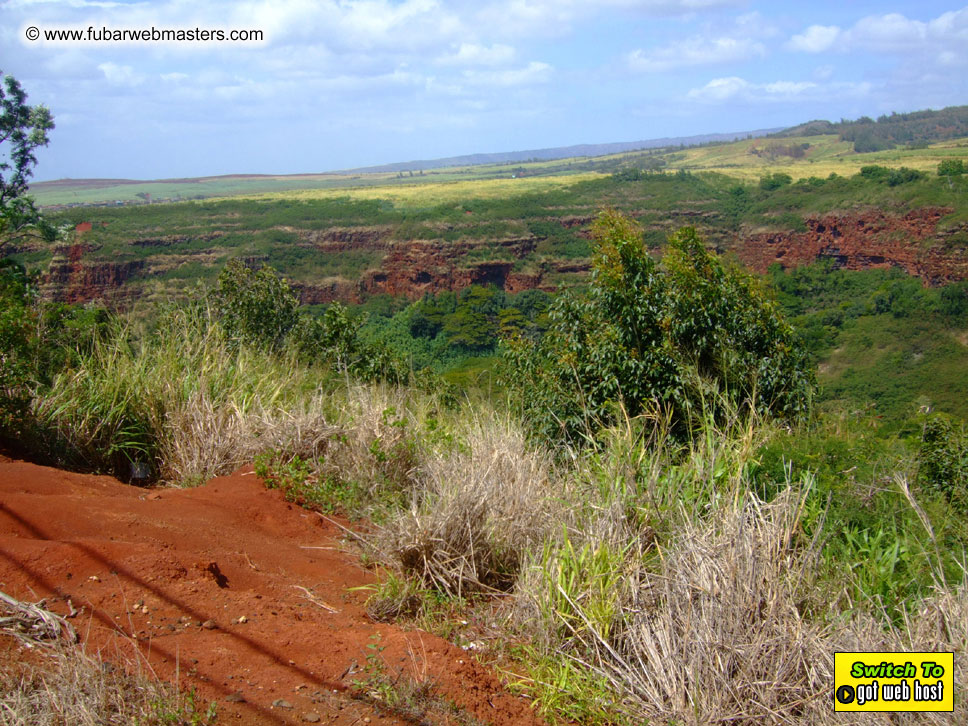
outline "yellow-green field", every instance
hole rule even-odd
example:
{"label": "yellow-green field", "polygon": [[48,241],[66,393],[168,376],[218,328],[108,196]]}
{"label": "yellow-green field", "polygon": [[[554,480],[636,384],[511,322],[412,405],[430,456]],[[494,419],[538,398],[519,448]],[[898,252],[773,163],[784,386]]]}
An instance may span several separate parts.
{"label": "yellow-green field", "polygon": [[231,198],[266,200],[276,199],[309,200],[341,197],[356,200],[387,200],[399,207],[426,207],[463,200],[503,198],[550,191],[568,187],[582,181],[599,177],[597,172],[515,178],[484,179],[440,182],[436,181],[408,184],[394,184],[352,187],[335,189],[309,189],[238,196]]}
{"label": "yellow-green field", "polygon": [[[831,175],[854,176],[864,165],[902,166],[933,173],[941,160],[952,158],[968,159],[968,138],[936,143],[921,149],[902,149],[858,154],[850,142],[840,141],[837,134],[786,138],[758,138],[701,147],[629,152],[591,158],[583,157],[543,161],[439,168],[412,175],[393,172],[366,172],[283,176],[235,176],[120,183],[109,180],[71,180],[33,185],[31,193],[40,205],[111,203],[145,203],[138,196],[149,192],[155,201],[199,198],[220,199],[319,199],[346,197],[356,200],[382,199],[412,208],[472,199],[490,199],[556,190],[623,168],[648,167],[661,158],[667,171],[718,172],[745,182],[755,182],[767,173],[785,173],[796,179]],[[802,159],[753,153],[777,145],[810,145]]]}
{"label": "yellow-green field", "polygon": [[[769,173],[785,173],[796,179],[812,177],[824,178],[833,173],[843,176],[855,175],[863,166],[876,164],[894,168],[904,166],[926,172],[935,172],[940,161],[950,158],[968,158],[968,138],[936,143],[924,149],[899,149],[859,154],[853,151],[852,144],[841,140],[835,135],[825,135],[782,139],[750,139],[722,145],[687,149],[669,156],[670,168],[694,171],[715,171],[746,181],[754,181]],[[767,155],[757,156],[752,149],[766,149],[772,142],[784,145],[811,144],[803,159],[794,159],[782,156],[771,160]]]}

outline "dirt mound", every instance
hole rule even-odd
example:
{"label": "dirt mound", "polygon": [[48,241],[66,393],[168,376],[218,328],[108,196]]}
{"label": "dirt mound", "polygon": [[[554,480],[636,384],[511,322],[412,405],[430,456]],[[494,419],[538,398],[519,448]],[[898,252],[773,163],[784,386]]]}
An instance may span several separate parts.
{"label": "dirt mound", "polygon": [[144,490],[107,477],[82,475],[0,458],[0,589],[21,600],[46,599],[50,610],[69,617],[90,652],[106,661],[131,663],[136,656],[160,677],[197,690],[202,699],[218,701],[219,723],[255,724],[336,723],[412,723],[421,721],[384,713],[356,693],[352,685],[381,671],[391,679],[431,683],[434,693],[485,724],[538,723],[527,703],[504,692],[495,676],[458,647],[429,634],[371,622],[362,606],[367,593],[351,589],[372,583],[375,577],[341,548],[338,524],[287,503],[277,491],[268,491],[249,469],[189,490]]}

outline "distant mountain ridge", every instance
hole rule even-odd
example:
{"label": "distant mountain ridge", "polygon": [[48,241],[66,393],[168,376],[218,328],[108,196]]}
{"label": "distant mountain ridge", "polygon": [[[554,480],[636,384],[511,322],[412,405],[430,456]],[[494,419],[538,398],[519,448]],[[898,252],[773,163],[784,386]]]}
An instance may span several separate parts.
{"label": "distant mountain ridge", "polygon": [[371,173],[427,170],[445,167],[524,162],[537,160],[546,161],[574,157],[591,157],[639,150],[683,145],[687,146],[715,142],[728,142],[749,137],[760,137],[779,132],[784,129],[777,128],[727,133],[706,134],[683,137],[667,137],[645,140],[596,144],[585,144],[508,152],[481,153],[426,160],[416,160],[342,170],[342,173]]}

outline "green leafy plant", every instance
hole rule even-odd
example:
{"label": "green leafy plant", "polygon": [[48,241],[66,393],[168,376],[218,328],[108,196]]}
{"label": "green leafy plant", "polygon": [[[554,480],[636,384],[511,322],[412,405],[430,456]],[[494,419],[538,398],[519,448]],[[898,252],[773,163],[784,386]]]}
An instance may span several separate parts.
{"label": "green leafy plant", "polygon": [[794,420],[806,415],[814,388],[814,376],[801,341],[757,282],[747,274],[728,267],[706,250],[696,230],[684,227],[669,239],[670,248],[660,265],[647,252],[638,225],[614,210],[601,213],[592,231],[597,247],[588,295],[563,294],[550,309],[551,326],[538,345],[518,338],[506,347],[507,381],[534,433],[547,440],[576,442],[617,421],[620,409],[632,418],[655,406],[669,411],[673,433],[683,438],[708,409],[716,418],[729,407]]}
{"label": "green leafy plant", "polygon": [[968,510],[968,438],[963,426],[959,426],[946,416],[936,414],[928,417],[923,424],[918,459],[917,481],[927,491],[941,495],[962,511]]}

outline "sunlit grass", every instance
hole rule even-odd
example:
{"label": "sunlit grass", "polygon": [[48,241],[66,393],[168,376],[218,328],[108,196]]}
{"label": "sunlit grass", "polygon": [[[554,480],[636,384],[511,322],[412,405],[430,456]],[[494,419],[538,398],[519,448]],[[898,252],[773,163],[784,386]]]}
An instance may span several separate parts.
{"label": "sunlit grass", "polygon": [[386,200],[398,207],[405,206],[422,207],[474,199],[496,199],[564,189],[583,181],[600,177],[598,173],[590,172],[577,174],[537,177],[509,178],[371,186],[337,189],[309,189],[285,192],[250,195],[241,198],[259,200],[271,200],[286,199],[304,201],[329,198],[347,197],[355,201],[366,200]]}
{"label": "sunlit grass", "polygon": [[[760,138],[743,140],[728,144],[692,148],[677,152],[669,167],[675,169],[716,171],[744,181],[754,181],[769,173],[787,173],[795,180],[812,177],[827,178],[832,172],[842,176],[851,176],[859,172],[861,167],[874,164],[892,167],[904,166],[926,172],[935,172],[940,161],[951,158],[962,158],[968,156],[968,139],[959,139],[940,142],[923,149],[908,149],[901,147],[891,150],[859,154],[853,151],[852,143],[839,140],[837,134],[779,139]],[[795,160],[787,157],[772,159],[766,155],[755,155],[753,149],[766,149],[772,142],[784,145],[811,144],[804,158]]]}

